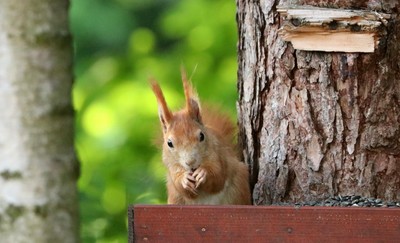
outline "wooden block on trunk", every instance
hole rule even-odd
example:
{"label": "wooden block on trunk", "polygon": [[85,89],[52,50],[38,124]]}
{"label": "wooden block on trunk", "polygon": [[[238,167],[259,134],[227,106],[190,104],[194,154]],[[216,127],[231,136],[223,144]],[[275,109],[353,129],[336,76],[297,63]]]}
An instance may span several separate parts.
{"label": "wooden block on trunk", "polygon": [[278,11],[284,19],[283,23],[279,31],[280,36],[286,41],[290,41],[295,49],[311,51],[340,52],[364,52],[368,53],[373,52],[379,43],[380,37],[385,34],[385,27],[390,16],[389,14],[380,13],[371,11],[335,9],[302,6],[290,7],[278,6]]}

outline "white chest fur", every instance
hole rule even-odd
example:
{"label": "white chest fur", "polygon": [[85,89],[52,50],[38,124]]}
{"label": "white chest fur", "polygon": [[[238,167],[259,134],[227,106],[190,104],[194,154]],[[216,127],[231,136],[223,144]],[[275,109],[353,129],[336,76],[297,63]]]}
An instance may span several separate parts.
{"label": "white chest fur", "polygon": [[224,188],[219,192],[214,194],[212,194],[200,193],[198,197],[194,200],[187,202],[190,205],[216,205],[229,204],[227,194],[229,187],[228,182],[225,182]]}

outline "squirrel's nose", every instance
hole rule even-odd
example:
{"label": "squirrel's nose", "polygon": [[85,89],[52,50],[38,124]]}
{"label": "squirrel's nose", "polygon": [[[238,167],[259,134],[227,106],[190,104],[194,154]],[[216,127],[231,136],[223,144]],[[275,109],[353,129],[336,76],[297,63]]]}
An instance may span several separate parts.
{"label": "squirrel's nose", "polygon": [[195,162],[195,160],[192,160],[184,162],[187,164],[185,165],[192,166]]}

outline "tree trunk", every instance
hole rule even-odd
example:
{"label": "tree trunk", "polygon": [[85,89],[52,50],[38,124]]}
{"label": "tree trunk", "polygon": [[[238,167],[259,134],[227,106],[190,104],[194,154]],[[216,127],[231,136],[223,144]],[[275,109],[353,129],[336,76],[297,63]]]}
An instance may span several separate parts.
{"label": "tree trunk", "polygon": [[[253,187],[253,203],[259,205],[283,202],[296,202],[320,200],[337,195],[357,195],[382,198],[388,200],[400,200],[400,66],[399,62],[400,50],[400,20],[398,16],[400,5],[397,0],[364,1],[326,0],[282,1],[261,1],[237,0],[237,17],[239,33],[238,107],[239,125],[239,141],[243,148],[244,160],[250,165]],[[375,52],[370,54],[354,53],[336,53],[294,50],[290,43],[284,42],[277,32],[282,20],[276,10],[277,4],[284,5],[293,4],[335,8],[366,9],[391,14],[391,18],[386,28],[386,33]]]}
{"label": "tree trunk", "polygon": [[78,208],[76,183],[78,175],[78,164],[75,156],[73,144],[73,111],[71,103],[72,69],[72,57],[71,38],[68,28],[68,0],[9,0],[0,2],[0,170],[0,242],[79,242]]}

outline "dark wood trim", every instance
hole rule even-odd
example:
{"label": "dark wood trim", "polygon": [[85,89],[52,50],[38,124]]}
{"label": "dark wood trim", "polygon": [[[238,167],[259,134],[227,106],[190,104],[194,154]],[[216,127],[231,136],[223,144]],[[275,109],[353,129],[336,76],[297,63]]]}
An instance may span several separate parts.
{"label": "dark wood trim", "polygon": [[128,242],[135,242],[134,226],[134,206],[129,206],[128,209]]}

